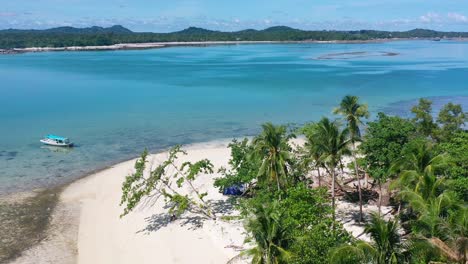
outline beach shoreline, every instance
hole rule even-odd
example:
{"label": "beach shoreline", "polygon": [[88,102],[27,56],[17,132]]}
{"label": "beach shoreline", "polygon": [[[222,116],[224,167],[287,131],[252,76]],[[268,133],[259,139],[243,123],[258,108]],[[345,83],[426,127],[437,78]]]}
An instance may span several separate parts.
{"label": "beach shoreline", "polygon": [[[140,206],[127,216],[120,218],[123,209],[120,205],[121,187],[125,177],[133,173],[136,158],[125,161],[82,177],[62,187],[57,195],[58,201],[50,212],[49,222],[41,240],[10,260],[13,264],[44,263],[153,263],[155,259],[162,263],[225,263],[237,256],[249,246],[244,244],[245,232],[241,220],[231,217],[238,215],[229,198],[223,195],[213,185],[214,178],[221,177],[218,168],[227,167],[231,154],[228,145],[232,139],[220,139],[211,141],[182,146],[188,155],[179,157],[178,163],[189,161],[193,162],[207,158],[214,164],[214,174],[201,174],[194,183],[202,191],[208,193],[207,199],[218,206],[217,220],[202,218],[198,214],[187,213],[175,221],[169,221],[163,201],[157,201],[150,206],[146,205]],[[337,212],[346,229],[355,236],[362,234],[363,228],[350,217],[359,208],[354,204],[343,201],[337,201]],[[154,168],[168,157],[168,149],[155,154],[150,154],[148,166]],[[366,214],[377,210],[377,205],[365,205]],[[304,141],[303,137],[290,141],[293,146],[302,145]],[[237,263],[244,263],[245,260],[239,259]],[[390,211],[389,207],[382,211]]]}
{"label": "beach shoreline", "polygon": [[[7,261],[14,261],[11,263],[28,263],[34,257],[21,257],[26,252],[31,252],[28,254],[36,254],[41,251],[45,251],[42,244],[51,245],[47,238],[52,235],[56,235],[58,230],[65,233],[64,225],[59,222],[67,222],[66,218],[66,214],[72,214],[79,217],[79,213],[66,208],[58,202],[56,198],[60,196],[67,188],[81,181],[95,176],[123,163],[134,162],[140,155],[133,155],[128,157],[116,160],[110,164],[90,170],[90,171],[55,184],[47,186],[37,186],[29,188],[0,193],[0,222],[5,223],[11,223],[8,227],[9,232],[0,232],[0,242],[2,242],[0,248],[0,263],[10,263]],[[183,145],[183,148],[202,148],[209,146],[223,144],[227,147],[227,144],[234,138],[220,138],[202,142],[194,142]],[[153,150],[154,155],[167,153],[172,147],[167,147]],[[37,207],[38,203],[42,209],[35,210],[33,215],[28,213],[31,207]],[[24,223],[21,218],[30,218],[36,220],[29,223]],[[40,227],[31,231],[32,226],[36,225],[40,222]],[[68,218],[68,224],[75,222],[75,218]],[[251,138],[251,136],[241,136],[236,138]],[[60,215],[60,220],[57,219],[56,215]],[[75,229],[77,229],[77,224],[75,223]],[[61,262],[65,261],[61,258]]]}
{"label": "beach shoreline", "polygon": [[[325,41],[315,40],[293,41],[210,41],[188,42],[160,42],[138,43],[122,43],[110,45],[96,46],[77,46],[55,47],[32,47],[24,48],[0,49],[0,55],[9,55],[26,53],[45,52],[76,51],[105,51],[128,50],[136,50],[153,49],[173,47],[180,47],[195,46],[197,47],[223,45],[238,45],[261,44],[342,44],[355,44],[380,43],[398,41],[436,40],[438,38],[387,38],[385,39],[357,40],[337,40]],[[468,39],[462,38],[448,38],[443,40],[458,41],[468,41]]]}
{"label": "beach shoreline", "polygon": [[[19,201],[24,197],[34,196],[37,192],[46,191],[52,189],[57,189],[64,188],[69,185],[84,178],[88,177],[108,169],[118,164],[126,162],[130,160],[134,160],[140,156],[140,154],[132,154],[117,158],[111,161],[104,162],[100,165],[94,166],[91,169],[84,172],[78,172],[73,174],[69,177],[63,177],[63,180],[48,184],[39,184],[33,183],[22,188],[16,189],[14,188],[6,191],[0,190],[0,202],[6,201],[11,202],[15,202]],[[240,137],[225,138],[221,137],[206,141],[193,141],[195,142],[180,145],[184,147],[188,147],[196,145],[230,141],[235,138],[240,139],[247,138],[251,139],[253,136],[238,136]],[[173,146],[151,149],[147,150],[154,154],[166,152],[176,145]],[[139,151],[141,152],[144,148]]]}
{"label": "beach shoreline", "polygon": [[[142,210],[137,210],[136,215],[120,219],[119,215],[123,209],[119,207],[120,188],[124,178],[132,172],[135,159],[131,159],[84,176],[64,186],[59,194],[59,200],[51,215],[45,238],[40,241],[34,246],[26,248],[19,257],[10,259],[11,263],[38,263],[37,259],[41,259],[41,263],[88,263],[92,260],[99,259],[106,264],[115,252],[123,252],[112,248],[113,241],[106,241],[98,245],[102,250],[103,244],[110,244],[106,255],[101,255],[93,250],[98,246],[96,240],[108,239],[108,236],[98,236],[95,232],[97,227],[118,226],[117,230],[132,229],[134,223],[139,223],[139,227],[122,235],[123,235],[144,247],[149,252],[153,251],[148,246],[159,242],[161,247],[167,243],[168,235],[172,232],[179,232],[181,236],[186,236],[187,242],[182,244],[200,243],[201,237],[205,244],[199,244],[199,250],[191,252],[201,260],[205,256],[199,252],[211,253],[208,249],[215,247],[219,251],[212,255],[214,261],[206,263],[219,263],[220,258],[225,262],[238,254],[238,247],[242,246],[243,238],[242,232],[238,232],[232,237],[227,234],[229,242],[234,240],[237,244],[224,245],[228,248],[219,247],[219,243],[227,240],[216,237],[220,231],[232,228],[231,224],[218,220],[218,224],[206,219],[203,226],[200,230],[187,228],[193,224],[182,219],[177,223],[167,223],[166,227],[161,228],[164,239],[160,241],[146,238],[152,231],[144,227],[146,219],[151,216],[160,214],[148,207],[148,211]],[[227,161],[231,155],[227,145],[231,140],[224,139],[187,145],[182,148],[190,153],[186,158],[190,160],[208,158],[218,167],[227,165]],[[227,199],[213,187],[212,182],[208,184],[204,182],[202,186],[210,189],[210,196],[223,200]],[[167,151],[161,151],[160,153],[150,155],[160,161],[167,155]],[[128,263],[130,256],[126,255],[120,261],[115,259],[111,263]],[[91,210],[103,203],[110,207],[111,212],[102,207],[98,210]],[[162,263],[170,263],[178,256],[172,255],[166,255],[167,261]],[[101,215],[100,219],[108,219],[100,222],[101,226],[94,222],[97,215]],[[188,263],[195,256],[187,256],[184,263]],[[180,242],[169,239],[174,247]],[[214,177],[220,176],[216,174],[208,179],[212,181]],[[96,185],[102,185],[101,188],[95,189]],[[170,228],[170,233],[163,228]],[[146,263],[143,258],[139,263]],[[106,198],[112,196],[111,202]],[[240,228],[240,222],[235,228]],[[102,197],[101,201],[95,197]],[[210,236],[203,236],[204,232]],[[143,217],[148,212],[152,213]],[[147,262],[152,259],[148,257]]]}

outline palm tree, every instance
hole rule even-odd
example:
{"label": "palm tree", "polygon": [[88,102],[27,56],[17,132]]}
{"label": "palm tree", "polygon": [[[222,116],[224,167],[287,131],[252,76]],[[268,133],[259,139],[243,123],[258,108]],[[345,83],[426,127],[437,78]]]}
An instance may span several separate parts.
{"label": "palm tree", "polygon": [[336,173],[336,169],[340,162],[342,156],[349,154],[349,150],[348,146],[349,142],[348,135],[348,128],[341,130],[337,122],[336,121],[332,122],[328,118],[324,117],[317,124],[317,128],[313,136],[314,136],[316,140],[316,144],[318,148],[322,154],[322,159],[328,170],[331,174],[332,178],[331,190],[332,196],[333,220],[335,220],[335,191]]}
{"label": "palm tree", "polygon": [[400,192],[400,197],[409,204],[410,207],[416,215],[416,218],[410,222],[414,235],[414,239],[425,241],[433,247],[437,248],[441,254],[453,261],[460,261],[461,264],[466,262],[466,254],[468,243],[467,233],[468,229],[468,212],[465,206],[460,206],[458,201],[454,193],[446,191],[435,197],[425,198],[423,193],[419,193],[415,191],[407,189]]}
{"label": "palm tree", "polygon": [[412,239],[417,239],[425,242],[438,249],[445,256],[453,261],[466,262],[466,253],[468,245],[468,211],[456,197],[454,193],[446,189],[446,178],[438,176],[447,165],[447,156],[444,154],[434,155],[431,143],[424,141],[415,141],[404,154],[401,160],[392,166],[392,170],[402,170],[399,178],[394,182],[392,187],[400,187],[400,191],[399,196],[403,201],[407,202],[409,207],[416,216],[409,223],[415,235]]}
{"label": "palm tree", "polygon": [[242,254],[252,256],[252,264],[274,264],[285,263],[291,258],[291,254],[287,249],[293,241],[290,230],[284,222],[284,218],[281,212],[282,211],[277,201],[273,201],[270,205],[260,205],[255,208],[253,212],[252,217],[248,219],[245,226],[247,231],[251,234],[251,238],[255,243],[256,246],[243,252]]}
{"label": "palm tree", "polygon": [[466,262],[468,246],[468,211],[461,201],[458,200],[453,192],[442,189],[445,185],[445,178],[438,178],[426,167],[423,174],[408,173],[403,175],[404,179],[401,181],[409,183],[399,194],[400,198],[405,201],[416,215],[416,219],[410,221],[412,229],[416,234],[416,238],[425,240],[434,247],[438,248],[441,253],[453,261]]}
{"label": "palm tree", "polygon": [[312,123],[307,125],[303,127],[303,132],[306,137],[306,141],[304,147],[307,156],[303,158],[307,166],[312,163],[317,171],[318,181],[318,186],[321,187],[321,173],[320,168],[324,167],[322,152],[317,142],[317,138],[315,136],[318,127],[318,123]]}
{"label": "palm tree", "polygon": [[361,134],[359,126],[363,124],[361,120],[363,118],[367,118],[370,116],[367,105],[359,103],[359,98],[356,96],[346,95],[342,100],[339,107],[334,110],[334,114],[341,114],[346,121],[349,131],[351,144],[352,144],[353,152],[352,151],[354,161],[355,175],[358,182],[359,206],[360,207],[359,222],[363,221],[362,202],[362,198],[361,181],[359,175],[359,170],[357,162],[356,153],[356,149],[355,142],[361,140]]}
{"label": "palm tree", "polygon": [[455,208],[455,200],[453,195],[448,192],[444,192],[436,197],[424,198],[422,194],[412,190],[407,189],[400,191],[399,195],[404,201],[408,203],[413,212],[417,215],[416,219],[412,221],[413,231],[428,237],[436,236],[441,237],[446,235],[446,219],[448,216],[451,209]]}
{"label": "palm tree", "polygon": [[397,180],[393,185],[393,187],[409,188],[417,192],[423,193],[425,198],[433,197],[437,196],[437,191],[440,191],[441,185],[443,181],[441,177],[437,177],[448,164],[448,156],[445,154],[436,155],[433,150],[433,147],[430,142],[416,140],[403,155],[402,159],[398,161],[392,166],[391,170],[395,171],[400,170],[401,174]]}
{"label": "palm tree", "polygon": [[259,170],[257,178],[260,183],[267,183],[269,187],[272,184],[276,184],[279,191],[288,184],[287,173],[287,168],[286,164],[290,157],[290,147],[288,143],[289,138],[286,134],[286,127],[282,126],[276,126],[271,123],[266,123],[262,125],[263,130],[262,133],[253,140],[255,152],[262,160],[262,164]]}
{"label": "palm tree", "polygon": [[403,190],[411,190],[421,195],[425,200],[437,197],[444,189],[445,182],[445,178],[438,176],[448,164],[448,156],[445,154],[436,155],[433,150],[431,143],[424,140],[415,140],[405,152],[400,160],[395,163],[391,168],[391,171],[401,171],[399,177],[393,182],[391,187],[394,188],[398,187]]}
{"label": "palm tree", "polygon": [[398,222],[396,219],[387,221],[383,220],[378,214],[372,214],[370,222],[365,226],[364,232],[370,236],[373,242],[369,243],[363,241],[359,241],[354,245],[345,245],[333,250],[330,256],[330,263],[361,263],[384,264],[396,264],[401,260],[403,251],[405,247],[398,233]]}
{"label": "palm tree", "polygon": [[371,238],[374,242],[374,246],[375,250],[373,255],[377,263],[398,263],[397,260],[401,253],[403,246],[400,237],[398,233],[398,223],[397,219],[386,221],[377,215],[374,214],[371,219],[371,222],[366,226],[364,231],[369,234]]}

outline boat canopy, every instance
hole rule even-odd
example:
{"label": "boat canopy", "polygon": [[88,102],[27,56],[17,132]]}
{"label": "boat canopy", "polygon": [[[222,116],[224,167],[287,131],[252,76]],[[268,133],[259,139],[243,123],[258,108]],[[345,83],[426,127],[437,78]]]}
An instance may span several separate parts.
{"label": "boat canopy", "polygon": [[64,141],[68,140],[68,138],[65,138],[63,137],[50,134],[46,136],[46,138],[55,140],[59,140]]}

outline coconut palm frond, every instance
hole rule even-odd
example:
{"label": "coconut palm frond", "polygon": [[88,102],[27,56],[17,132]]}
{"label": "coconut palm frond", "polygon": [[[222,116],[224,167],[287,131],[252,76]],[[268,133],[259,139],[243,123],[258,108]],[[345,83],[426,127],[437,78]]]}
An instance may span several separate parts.
{"label": "coconut palm frond", "polygon": [[286,127],[282,126],[276,126],[271,123],[266,123],[262,125],[263,130],[262,133],[253,140],[254,147],[256,155],[263,161],[257,176],[259,182],[267,184],[269,186],[276,186],[278,190],[288,185],[287,170],[287,163],[290,159],[290,153],[291,148],[288,143],[289,136],[287,134]]}
{"label": "coconut palm frond", "polygon": [[375,263],[379,264],[398,263],[403,257],[403,252],[406,248],[406,244],[401,242],[398,232],[398,221],[394,220],[386,221],[376,214],[372,214],[371,220],[366,226],[364,232],[370,236],[373,242],[369,243],[363,241],[359,241],[354,245],[346,245],[333,250],[330,256],[331,263]]}
{"label": "coconut palm frond", "polygon": [[330,252],[329,261],[330,264],[344,264],[361,263],[365,263],[366,257],[364,251],[359,248],[355,246],[351,245],[345,245],[335,249]]}
{"label": "coconut palm frond", "polygon": [[255,247],[244,252],[244,254],[252,256],[252,263],[283,263],[283,260],[289,259],[292,254],[288,251],[286,249],[292,242],[294,240],[289,229],[284,222],[284,216],[278,202],[275,201],[267,205],[259,205],[253,209],[252,214],[246,223],[245,227],[256,245]]}

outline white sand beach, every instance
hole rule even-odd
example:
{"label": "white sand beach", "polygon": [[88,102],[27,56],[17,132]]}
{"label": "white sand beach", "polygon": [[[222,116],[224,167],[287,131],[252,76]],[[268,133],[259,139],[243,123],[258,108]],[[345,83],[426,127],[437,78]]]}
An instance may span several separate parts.
{"label": "white sand beach", "polygon": [[[54,47],[30,47],[24,48],[0,49],[0,55],[5,54],[25,53],[32,52],[45,52],[68,51],[97,51],[120,50],[129,50],[152,49],[179,46],[201,46],[224,45],[258,44],[280,44],[293,43],[297,44],[304,43],[329,44],[353,44],[376,43],[411,40],[430,40],[433,38],[386,38],[384,39],[358,40],[331,40],[327,41],[317,40],[311,40],[295,41],[291,40],[287,41],[197,41],[175,42],[159,42],[137,43],[122,43],[109,45],[93,46],[76,46]],[[466,39],[460,38],[450,39],[450,40],[463,41],[467,41]]]}
{"label": "white sand beach", "polygon": [[[66,188],[61,195],[59,204],[54,213],[49,238],[36,247],[29,250],[13,263],[225,263],[238,254],[244,240],[243,228],[240,221],[224,221],[220,218],[223,214],[236,213],[229,211],[229,207],[225,201],[228,197],[221,195],[213,185],[213,179],[220,176],[219,174],[203,175],[195,182],[199,188],[208,192],[208,198],[226,212],[218,214],[218,221],[203,219],[196,215],[185,215],[176,221],[170,222],[163,212],[163,202],[159,201],[152,206],[142,206],[122,219],[118,217],[124,209],[119,206],[121,194],[121,187],[124,177],[132,173],[135,160],[121,163],[77,181]],[[195,161],[206,158],[211,160],[216,169],[227,164],[231,152],[227,147],[228,141],[193,145],[184,148],[189,153],[179,161]],[[167,158],[167,152],[150,156],[149,162],[156,164]]]}
{"label": "white sand beach", "polygon": [[[169,221],[161,200],[141,206],[123,218],[119,217],[123,210],[119,204],[121,196],[121,186],[126,176],[132,173],[135,160],[131,160],[116,165],[79,180],[66,187],[60,197],[60,201],[53,214],[48,238],[16,259],[13,263],[77,263],[81,264],[98,263],[226,263],[246,248],[243,244],[245,236],[241,220],[222,220],[222,215],[237,215],[226,198],[213,185],[214,178],[221,177],[219,173],[201,175],[194,183],[200,190],[208,192],[208,200],[216,205],[217,220],[209,220],[190,213],[173,222]],[[196,161],[207,158],[215,165],[215,173],[222,166],[226,167],[230,156],[230,150],[227,146],[230,140],[190,145],[183,148],[189,153],[178,161]],[[356,236],[362,233],[363,227],[356,224],[349,216],[356,213],[358,209],[357,205],[339,202],[337,206],[338,213],[346,229]],[[153,167],[166,159],[168,152],[150,155],[149,162]],[[376,206],[365,206],[365,212],[376,211]],[[295,139],[293,144],[301,144],[303,139]]]}
{"label": "white sand beach", "polygon": [[94,46],[77,46],[55,47],[39,47],[17,48],[6,50],[0,49],[0,54],[22,53],[31,52],[43,52],[66,51],[95,51],[118,50],[128,50],[151,49],[168,47],[179,46],[195,46],[218,45],[226,45],[249,44],[262,44],[285,43],[297,43],[297,41],[195,41],[193,42],[160,42],[138,43],[122,43],[110,45]]}

